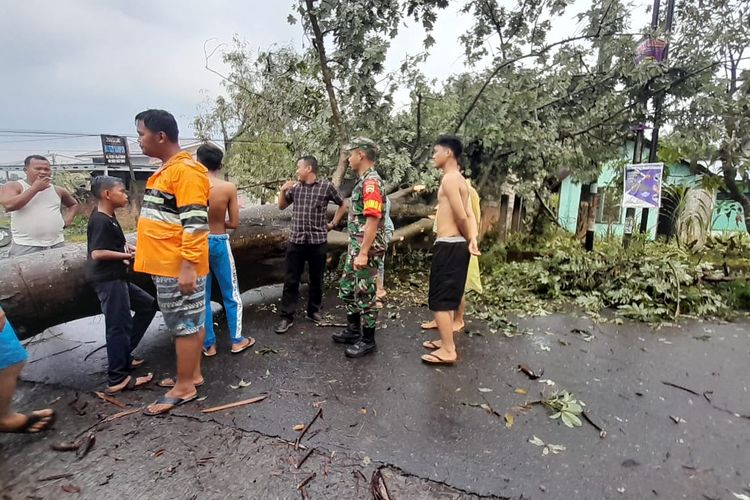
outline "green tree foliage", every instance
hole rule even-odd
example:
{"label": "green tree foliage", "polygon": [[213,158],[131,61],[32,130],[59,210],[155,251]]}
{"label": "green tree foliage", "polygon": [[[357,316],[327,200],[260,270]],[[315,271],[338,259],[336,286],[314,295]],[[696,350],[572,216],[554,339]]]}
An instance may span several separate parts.
{"label": "green tree foliage", "polygon": [[[750,164],[750,68],[747,62],[750,57],[750,3],[740,0],[694,0],[679,3],[676,15],[677,27],[672,42],[675,50],[670,50],[670,65],[674,70],[686,75],[697,73],[681,92],[673,92],[668,102],[667,121],[674,126],[674,130],[665,143],[665,156],[687,158],[695,170],[710,176],[718,170],[728,193],[744,210],[746,227],[750,230],[750,198],[747,194]],[[720,168],[711,170],[712,165]]]}

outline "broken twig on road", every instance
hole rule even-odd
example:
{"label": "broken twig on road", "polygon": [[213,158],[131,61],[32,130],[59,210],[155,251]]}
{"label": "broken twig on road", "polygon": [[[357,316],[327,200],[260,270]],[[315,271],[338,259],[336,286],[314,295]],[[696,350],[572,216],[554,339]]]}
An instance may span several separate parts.
{"label": "broken twig on road", "polygon": [[128,409],[128,406],[122,403],[115,398],[106,394],[101,392],[95,391],[94,394],[98,397],[104,401],[114,405],[122,409]]}
{"label": "broken twig on road", "polygon": [[295,449],[298,447],[302,439],[316,420],[322,415],[322,408],[319,408],[315,415],[312,419],[305,427],[301,432],[295,442]]}
{"label": "broken twig on road", "polygon": [[231,403],[201,410],[201,413],[205,414],[212,413],[235,408],[259,402],[265,400],[270,394],[263,394],[263,395],[252,398]]}

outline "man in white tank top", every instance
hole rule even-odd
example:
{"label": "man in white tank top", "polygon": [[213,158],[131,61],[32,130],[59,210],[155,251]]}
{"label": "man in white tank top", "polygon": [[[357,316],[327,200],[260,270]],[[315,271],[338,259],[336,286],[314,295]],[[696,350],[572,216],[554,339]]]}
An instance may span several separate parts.
{"label": "man in white tank top", "polygon": [[[52,185],[50,163],[45,157],[33,155],[26,158],[24,162],[25,180],[9,182],[0,191],[0,203],[11,216],[12,246],[10,252],[11,256],[25,255],[52,248],[57,248],[64,244],[63,229],[72,223],[78,209],[78,203],[65,189]],[[61,202],[67,209],[63,217],[61,210]]]}

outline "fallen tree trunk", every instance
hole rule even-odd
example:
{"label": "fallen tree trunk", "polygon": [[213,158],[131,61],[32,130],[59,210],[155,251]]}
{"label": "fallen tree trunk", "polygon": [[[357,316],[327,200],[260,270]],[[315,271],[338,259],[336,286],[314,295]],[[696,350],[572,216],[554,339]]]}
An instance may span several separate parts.
{"label": "fallen tree trunk", "polygon": [[[0,303],[21,339],[29,338],[52,326],[100,313],[99,303],[92,289],[86,284],[84,269],[86,258],[86,243],[79,243],[31,255],[0,260]],[[272,205],[247,207],[241,211],[240,226],[231,236],[230,241],[235,259],[240,289],[244,291],[261,286],[282,282],[285,269],[284,256],[289,234],[290,209],[283,211]],[[434,212],[431,207],[417,204],[395,203],[391,211],[395,223],[406,226],[395,231],[394,241],[406,240],[428,232],[433,221],[423,218]],[[339,254],[345,250],[348,242],[346,233],[332,231],[329,235],[329,253]],[[133,281],[153,293],[153,285],[148,276],[136,274]]]}

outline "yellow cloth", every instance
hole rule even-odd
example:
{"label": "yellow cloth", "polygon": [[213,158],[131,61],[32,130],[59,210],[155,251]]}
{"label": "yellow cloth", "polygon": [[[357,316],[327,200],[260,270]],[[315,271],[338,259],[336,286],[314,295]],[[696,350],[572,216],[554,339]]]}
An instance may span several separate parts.
{"label": "yellow cloth", "polygon": [[[478,293],[482,293],[483,289],[481,279],[478,257],[473,255],[472,255],[470,259],[465,287],[465,291],[473,290]],[[469,190],[470,202],[477,224],[477,235],[481,227],[481,217],[480,198],[478,193],[467,180]]]}
{"label": "yellow cloth", "polygon": [[[465,291],[474,291],[481,294],[483,290],[481,279],[478,257],[472,255],[470,259],[465,287]],[[468,186],[471,208],[475,217],[477,225],[477,235],[481,227],[481,215],[480,198],[478,193],[475,188],[471,185],[470,180],[466,180]],[[433,226],[433,232],[437,232],[437,217],[436,215]]]}

